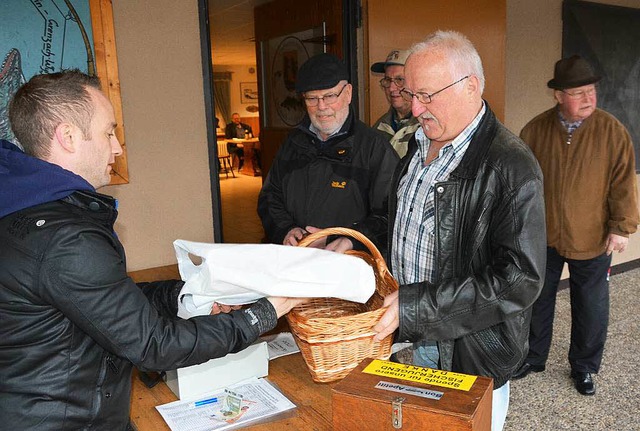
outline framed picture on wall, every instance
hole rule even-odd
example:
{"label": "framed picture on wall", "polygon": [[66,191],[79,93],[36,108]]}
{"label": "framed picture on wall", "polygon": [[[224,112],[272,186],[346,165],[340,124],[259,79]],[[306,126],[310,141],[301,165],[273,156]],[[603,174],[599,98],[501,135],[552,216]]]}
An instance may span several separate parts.
{"label": "framed picture on wall", "polygon": [[257,103],[259,98],[258,91],[257,82],[240,82],[241,102],[243,104],[253,104]]}
{"label": "framed picture on wall", "polygon": [[36,1],[2,0],[0,4],[0,14],[3,18],[0,28],[0,119],[0,138],[19,144],[9,126],[7,114],[8,103],[19,87],[36,74],[57,72],[63,69],[76,68],[90,75],[97,75],[101,80],[103,90],[112,103],[118,125],[115,132],[123,148],[123,154],[117,157],[112,169],[111,184],[124,184],[129,182],[126,149],[125,145],[116,48],[114,32],[112,4],[110,0],[40,0]]}
{"label": "framed picture on wall", "polygon": [[306,109],[302,100],[295,91],[295,83],[299,67],[309,58],[314,55],[326,52],[326,28],[324,24],[322,26],[287,35],[274,38],[260,43],[260,51],[262,67],[262,79],[264,90],[262,96],[264,102],[265,124],[268,127],[288,128],[297,125],[304,117]]}

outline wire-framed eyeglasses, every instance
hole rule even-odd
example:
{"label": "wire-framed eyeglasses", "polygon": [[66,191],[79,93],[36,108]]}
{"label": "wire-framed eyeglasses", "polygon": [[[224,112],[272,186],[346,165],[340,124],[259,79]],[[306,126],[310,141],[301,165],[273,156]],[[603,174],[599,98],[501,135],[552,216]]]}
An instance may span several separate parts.
{"label": "wire-framed eyeglasses", "polygon": [[332,93],[326,94],[322,96],[316,96],[310,97],[304,96],[305,105],[309,107],[314,107],[318,105],[320,100],[323,100],[325,104],[330,105],[335,103],[344,90],[349,84],[347,82],[338,93]]}
{"label": "wire-framed eyeglasses", "polygon": [[401,96],[407,101],[411,102],[414,97],[422,104],[427,104],[431,103],[434,96],[462,81],[465,79],[469,78],[470,74],[462,78],[443,88],[430,94],[425,92],[419,92],[413,93],[409,90],[405,89],[400,90]]}
{"label": "wire-framed eyeglasses", "polygon": [[597,90],[597,86],[594,85],[593,87],[584,90],[574,91],[560,90],[568,96],[573,99],[581,99],[586,96],[590,97],[596,94]]}
{"label": "wire-framed eyeglasses", "polygon": [[392,78],[388,77],[383,77],[379,82],[382,88],[390,88],[391,84],[394,83],[399,88],[403,88],[405,83],[405,78],[403,77],[396,77]]}

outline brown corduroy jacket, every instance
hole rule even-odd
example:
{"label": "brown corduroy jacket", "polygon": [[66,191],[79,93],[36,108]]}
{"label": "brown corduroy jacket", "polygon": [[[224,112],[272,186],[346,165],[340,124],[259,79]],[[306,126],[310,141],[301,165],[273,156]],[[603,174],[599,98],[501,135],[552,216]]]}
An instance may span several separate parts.
{"label": "brown corduroy jacket", "polygon": [[547,245],[556,249],[560,255],[572,259],[584,260],[593,258],[605,252],[607,236],[611,233],[626,236],[636,231],[639,221],[634,150],[630,136],[626,129],[614,116],[598,108],[570,136],[559,120],[557,106],[532,119],[523,129],[520,136],[530,146],[538,160],[544,175],[544,187],[546,211]]}

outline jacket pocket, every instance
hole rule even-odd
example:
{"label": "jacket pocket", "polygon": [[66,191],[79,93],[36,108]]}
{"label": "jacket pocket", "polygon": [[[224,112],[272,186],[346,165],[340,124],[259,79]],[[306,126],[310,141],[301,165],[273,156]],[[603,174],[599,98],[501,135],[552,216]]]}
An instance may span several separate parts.
{"label": "jacket pocket", "polygon": [[[473,216],[471,223],[473,227],[471,234],[466,238],[470,238],[471,244],[469,258],[473,257],[485,239],[489,228],[491,211],[494,201],[494,194],[487,193],[482,196],[482,205],[477,207],[478,211]],[[467,260],[471,263],[471,258]]]}
{"label": "jacket pocket", "polygon": [[481,351],[485,353],[483,358],[499,369],[506,370],[511,369],[520,363],[522,356],[522,351],[519,347],[519,343],[508,334],[507,327],[503,322],[472,334],[471,335],[475,343]]}

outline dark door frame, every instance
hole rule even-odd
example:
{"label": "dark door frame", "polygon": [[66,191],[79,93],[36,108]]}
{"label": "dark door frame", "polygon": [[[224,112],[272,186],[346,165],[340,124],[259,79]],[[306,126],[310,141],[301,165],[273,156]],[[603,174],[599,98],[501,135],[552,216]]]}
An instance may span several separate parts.
{"label": "dark door frame", "polygon": [[215,103],[213,87],[213,67],[211,49],[210,27],[208,9],[208,0],[198,0],[199,21],[203,82],[203,87],[205,107],[207,138],[210,176],[210,185],[212,204],[213,232],[214,243],[223,243],[222,214],[221,197],[219,179],[219,167],[217,149],[217,142],[216,129],[214,124],[215,112]]}

